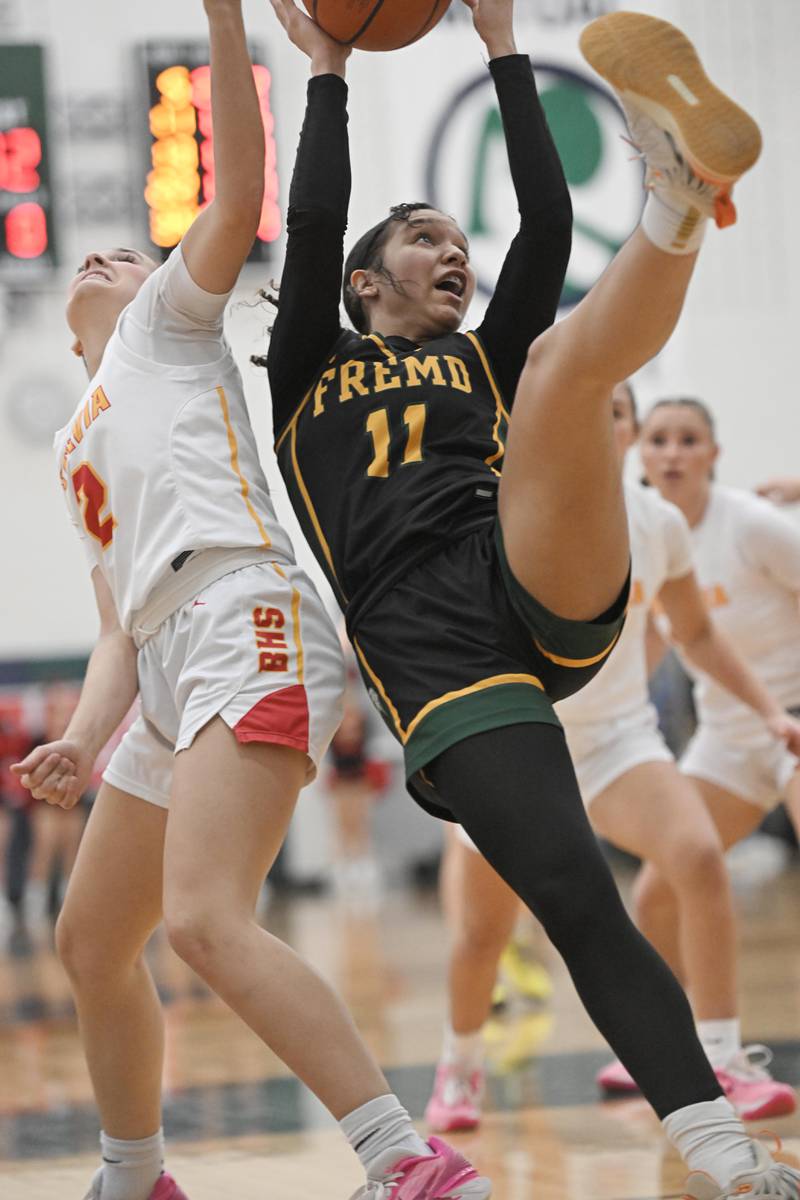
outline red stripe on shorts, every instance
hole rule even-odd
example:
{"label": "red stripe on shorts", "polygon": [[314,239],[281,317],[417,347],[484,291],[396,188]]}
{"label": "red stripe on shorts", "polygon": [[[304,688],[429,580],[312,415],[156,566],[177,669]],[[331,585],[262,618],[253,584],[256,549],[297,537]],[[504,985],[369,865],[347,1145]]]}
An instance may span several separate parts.
{"label": "red stripe on shorts", "polygon": [[282,744],[308,752],[309,726],[309,714],[305,688],[301,685],[293,685],[264,696],[234,725],[234,732],[239,742],[261,741]]}

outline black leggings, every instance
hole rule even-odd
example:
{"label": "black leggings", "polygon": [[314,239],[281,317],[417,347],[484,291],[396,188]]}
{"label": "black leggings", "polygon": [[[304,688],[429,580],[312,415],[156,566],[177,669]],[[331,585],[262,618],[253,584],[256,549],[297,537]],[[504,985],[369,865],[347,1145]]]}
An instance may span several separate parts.
{"label": "black leggings", "polygon": [[588,1014],[634,1078],[660,1118],[684,1106],[719,1097],[723,1093],[697,1038],[689,1004],[674,975],[629,919],[586,816],[562,730],[552,725],[528,723],[488,731],[465,739],[442,753],[426,770],[436,788],[483,854],[537,917],[564,960]]}

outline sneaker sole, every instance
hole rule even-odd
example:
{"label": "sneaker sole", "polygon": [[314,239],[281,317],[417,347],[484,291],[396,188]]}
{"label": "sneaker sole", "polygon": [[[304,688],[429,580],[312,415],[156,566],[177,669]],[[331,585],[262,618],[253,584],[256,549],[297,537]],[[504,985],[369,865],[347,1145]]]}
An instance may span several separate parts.
{"label": "sneaker sole", "polygon": [[480,1124],[480,1118],[475,1119],[465,1118],[454,1118],[449,1123],[434,1122],[426,1117],[426,1123],[429,1130],[433,1133],[438,1134],[458,1132],[463,1132],[475,1130]]}
{"label": "sneaker sole", "polygon": [[757,161],[763,144],[757,122],[710,81],[691,42],[679,29],[665,21],[634,12],[616,12],[600,17],[584,28],[579,46],[586,60],[624,99],[627,95],[671,135],[696,174],[712,184],[731,185]]}
{"label": "sneaker sole", "polygon": [[751,1121],[790,1115],[795,1112],[797,1105],[793,1098],[783,1096],[767,1100],[761,1105],[746,1109],[734,1106],[739,1116],[743,1120]]}

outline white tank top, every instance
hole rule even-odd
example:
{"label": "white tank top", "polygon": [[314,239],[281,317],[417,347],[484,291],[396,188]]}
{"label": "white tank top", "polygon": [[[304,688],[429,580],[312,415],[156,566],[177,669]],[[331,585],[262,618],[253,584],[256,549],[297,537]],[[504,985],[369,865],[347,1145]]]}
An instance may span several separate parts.
{"label": "white tank top", "polygon": [[206,293],[192,281],[179,245],[167,261],[150,276],[121,315],[98,370],[88,386],[70,423],[54,437],[60,476],[70,516],[85,546],[91,568],[99,566],[111,589],[122,628],[134,635],[140,623],[158,624],[208,580],[245,561],[266,557],[292,563],[294,558],[289,538],[277,522],[246,407],[241,378],[223,333],[224,310],[228,297]]}
{"label": "white tank top", "polygon": [[554,706],[567,731],[571,725],[602,722],[632,715],[649,704],[645,637],[648,613],[664,583],[684,576],[692,570],[692,552],[688,525],[678,509],[664,500],[652,489],[625,483],[625,495],[631,547],[632,569],[631,597],[624,629],[607,662],[589,684],[574,695]]}
{"label": "white tank top", "polygon": [[[714,484],[704,517],[691,533],[696,572],[713,618],[760,680],[784,707],[800,706],[800,529],[767,501],[742,490]],[[726,738],[763,737],[763,723],[757,714],[689,665],[697,683],[695,695],[700,723],[718,729]]]}

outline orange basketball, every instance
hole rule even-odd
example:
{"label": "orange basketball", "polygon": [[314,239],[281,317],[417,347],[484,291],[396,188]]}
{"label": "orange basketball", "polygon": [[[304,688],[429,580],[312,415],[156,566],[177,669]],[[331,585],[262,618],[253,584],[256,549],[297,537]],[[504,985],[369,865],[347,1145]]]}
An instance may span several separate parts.
{"label": "orange basketball", "polygon": [[338,42],[371,51],[388,51],[408,45],[422,37],[440,21],[452,0],[303,0],[306,8],[316,23]]}

